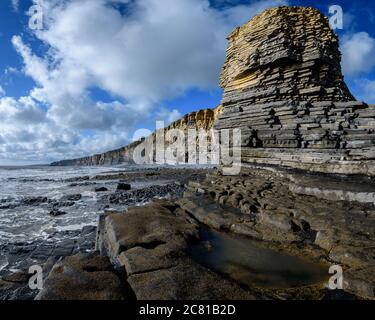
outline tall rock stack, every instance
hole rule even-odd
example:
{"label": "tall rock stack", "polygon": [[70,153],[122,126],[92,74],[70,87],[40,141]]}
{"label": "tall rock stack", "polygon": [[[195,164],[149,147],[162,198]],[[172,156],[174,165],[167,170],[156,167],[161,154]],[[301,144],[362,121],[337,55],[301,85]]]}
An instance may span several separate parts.
{"label": "tall rock stack", "polygon": [[280,7],[267,10],[251,19],[248,23],[236,29],[230,34],[226,60],[221,75],[220,83],[224,91],[222,103],[222,112],[215,125],[215,129],[242,128],[242,162],[281,165],[313,171],[375,175],[375,107],[362,102],[356,101],[343,80],[340,64],[341,59],[337,37],[330,28],[327,18],[314,8],[296,7]]}

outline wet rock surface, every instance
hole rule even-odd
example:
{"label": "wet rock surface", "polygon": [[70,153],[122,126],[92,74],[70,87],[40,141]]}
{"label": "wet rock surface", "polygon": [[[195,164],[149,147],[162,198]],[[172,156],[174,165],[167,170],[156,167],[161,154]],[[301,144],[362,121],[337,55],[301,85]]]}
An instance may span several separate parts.
{"label": "wet rock surface", "polygon": [[98,187],[100,188],[95,188],[95,192],[105,192],[109,190],[105,187]]}
{"label": "wet rock surface", "polygon": [[195,221],[179,210],[177,206],[171,202],[163,201],[156,201],[144,207],[131,208],[125,213],[109,214],[105,219],[99,240],[102,244],[101,253],[109,256],[114,265],[123,270],[127,281],[133,291],[136,298],[144,300],[161,299],[248,299],[255,297],[250,293],[244,290],[238,285],[199,265],[189,258],[187,251],[188,245],[199,237],[198,232],[199,228]]}
{"label": "wet rock surface", "polygon": [[38,241],[30,243],[22,242],[1,245],[1,251],[7,259],[8,262],[11,266],[13,261],[22,261],[19,267],[31,265],[30,262],[35,262],[34,264],[45,262],[50,256],[58,256],[69,255],[75,252],[90,250],[94,247],[96,231],[96,227],[92,226],[86,226],[82,230],[61,232],[65,234],[62,240],[58,242]]}
{"label": "wet rock surface", "polygon": [[[46,266],[43,274],[47,274],[52,266],[60,257],[69,256],[75,253],[92,251],[95,247],[96,227],[90,227],[88,226],[79,231],[68,231],[63,235],[59,235],[64,239],[58,242],[52,242],[40,240],[30,243],[24,243],[2,244],[0,247],[0,252],[10,266],[16,265],[18,270],[16,272],[8,270],[4,270],[0,272],[0,300],[29,300],[34,298],[39,291],[29,289],[28,280],[30,276],[28,272],[30,267],[36,265]],[[12,281],[9,279],[18,279],[18,281]]]}
{"label": "wet rock surface", "polygon": [[51,216],[59,216],[67,214],[66,212],[55,209],[53,210],[49,213]]}
{"label": "wet rock surface", "polygon": [[[187,250],[189,243],[198,239],[198,224],[182,211],[174,203],[163,200],[155,200],[151,204],[140,207],[132,207],[126,212],[112,213],[108,212],[100,221],[97,242],[102,258],[106,261],[111,261],[112,265],[108,262],[106,266],[115,267],[123,285],[122,296],[117,294],[120,292],[117,283],[113,284],[113,280],[108,282],[100,282],[99,289],[93,285],[102,278],[92,278],[95,274],[88,276],[87,272],[88,268],[79,261],[79,267],[75,266],[78,258],[74,256],[66,258],[55,265],[46,280],[45,288],[38,294],[37,299],[67,299],[90,298],[108,299],[113,298],[110,293],[117,298],[125,299],[131,297],[144,300],[157,299],[255,299],[254,295],[234,282],[219,275],[195,262],[189,257]],[[76,278],[80,279],[76,285],[72,280]],[[97,267],[89,267],[90,270],[97,270]],[[124,293],[127,289],[128,296]]]}
{"label": "wet rock surface", "polygon": [[[27,275],[30,266],[37,265],[51,264],[50,269],[56,261],[62,257],[94,251],[97,227],[89,225],[79,229],[69,230],[68,220],[72,219],[73,223],[77,223],[74,217],[82,211],[91,199],[87,194],[94,194],[91,184],[86,184],[75,187],[88,189],[78,193],[70,192],[64,196],[51,198],[42,196],[28,197],[24,199],[8,198],[0,200],[4,208],[0,208],[5,214],[12,204],[18,211],[27,213],[30,209],[43,211],[43,219],[51,225],[50,229],[44,229],[42,237],[23,241],[12,241],[0,243],[0,276],[1,280],[0,293],[0,299],[33,299],[38,292],[30,290],[27,281],[10,282],[6,280],[14,274],[22,273]],[[95,194],[93,206],[95,213],[93,217],[95,224],[98,219],[100,210],[112,210],[120,209],[125,210],[128,205],[135,205],[149,202],[154,198],[177,198],[183,195],[184,183],[189,179],[203,179],[208,169],[189,169],[185,172],[181,170],[154,168],[156,169],[137,170],[137,175],[141,183],[137,183],[134,172],[121,171],[121,180],[132,181],[137,185],[131,190],[125,191],[117,191],[116,187],[119,182],[118,174],[107,176],[105,180],[99,180],[102,187],[101,191]],[[86,177],[77,177],[66,180],[87,181]],[[150,185],[146,181],[149,177],[153,177],[154,185]],[[63,224],[62,231],[51,226]],[[78,219],[86,224],[91,223],[83,217]],[[172,174],[174,183],[169,183],[167,179]],[[68,230],[63,230],[66,223]],[[90,179],[96,182],[93,175]]]}
{"label": "wet rock surface", "polygon": [[185,187],[179,184],[173,183],[172,184],[160,185],[154,185],[140,189],[128,192],[118,191],[114,193],[103,196],[102,199],[104,203],[108,202],[109,204],[124,205],[134,205],[138,203],[144,203],[156,197],[178,197],[182,195]]}
{"label": "wet rock surface", "polygon": [[[107,189],[97,200],[106,209],[98,217],[98,227],[87,227],[78,231],[65,231],[66,235],[60,242],[38,242],[1,245],[1,251],[9,263],[22,260],[17,272],[1,272],[0,292],[3,299],[32,299],[39,293],[28,288],[28,266],[36,264],[44,265],[47,288],[37,297],[41,299],[76,299],[80,298],[97,299],[344,299],[373,298],[374,280],[373,276],[374,252],[375,209],[373,203],[342,200],[330,200],[323,197],[297,192],[290,186],[309,185],[309,176],[300,172],[267,167],[243,168],[239,176],[223,176],[220,170],[191,172],[190,181],[187,185],[183,169],[175,169],[176,175],[181,177],[180,182],[176,182],[123,191],[116,190],[118,180],[108,180]],[[323,282],[309,283],[301,287],[258,287],[255,283],[265,281],[260,274],[249,277],[244,274],[243,266],[232,265],[222,271],[204,264],[192,257],[191,248],[203,241],[201,232],[203,227],[256,240],[263,246],[281,254],[289,255],[327,266],[337,264],[343,267],[345,288],[336,294],[328,290]],[[74,254],[98,251],[112,265],[107,286],[101,285],[99,292],[88,284],[100,280],[96,277],[82,267],[85,263]],[[338,180],[343,190],[350,191],[351,179],[335,176],[325,176],[319,186],[319,175],[312,175],[310,184],[323,189],[336,188]],[[71,281],[75,277],[82,277],[82,287],[74,287]],[[206,242],[207,250],[216,250],[214,243]],[[146,171],[149,176],[160,175],[157,171]],[[373,181],[366,179],[360,191]],[[61,258],[73,256],[73,263]],[[242,279],[253,279],[257,281],[249,281],[244,285]],[[66,291],[65,286],[72,286],[72,291]],[[61,269],[65,270],[62,274],[55,272]],[[356,177],[357,182],[362,181],[360,177]],[[49,272],[55,266],[57,270]]]}
{"label": "wet rock surface", "polygon": [[127,191],[131,190],[131,185],[126,183],[119,183],[117,187],[117,191]]}
{"label": "wet rock surface", "polygon": [[[279,250],[293,252],[300,256],[311,256],[332,264],[339,264],[345,271],[346,289],[349,293],[366,298],[374,298],[374,277],[370,271],[375,262],[374,258],[375,230],[375,204],[341,200],[330,200],[310,195],[304,195],[289,186],[297,184],[299,173],[285,174],[284,170],[255,169],[243,169],[241,175],[233,177],[222,176],[220,172],[209,174],[205,182],[201,183],[191,183],[183,198],[177,201],[179,205],[196,219],[214,229],[228,231],[260,240]],[[352,180],[350,177],[341,177],[340,183],[343,191],[350,188]],[[329,176],[325,175],[321,183],[322,190],[329,188]],[[311,184],[316,184],[318,178],[315,174],[312,178]],[[330,182],[334,185],[338,178],[333,176]],[[305,175],[303,181],[305,185],[309,176]]]}

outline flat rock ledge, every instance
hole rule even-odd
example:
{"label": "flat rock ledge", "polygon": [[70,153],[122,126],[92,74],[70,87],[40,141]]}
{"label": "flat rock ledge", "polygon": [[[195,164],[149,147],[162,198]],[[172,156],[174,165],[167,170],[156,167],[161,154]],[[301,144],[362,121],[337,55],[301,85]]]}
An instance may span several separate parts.
{"label": "flat rock ledge", "polygon": [[[254,294],[242,288],[237,284],[201,266],[189,258],[187,251],[190,242],[199,239],[199,228],[197,222],[189,216],[176,205],[170,202],[156,199],[153,203],[142,207],[132,207],[126,212],[107,212],[100,217],[97,240],[97,253],[92,256],[78,256],[68,257],[56,264],[46,279],[46,285],[36,298],[42,300],[66,299],[70,300],[83,299],[104,299],[175,300],[216,299],[256,299]],[[100,252],[101,256],[96,255]]]}
{"label": "flat rock ledge", "polygon": [[[255,171],[253,168],[244,168],[239,176],[223,176],[219,171],[208,174],[206,180],[200,183],[191,182],[183,198],[177,201],[180,206],[200,222],[214,229],[223,230],[255,238],[280,251],[284,251],[300,256],[315,257],[331,265],[336,264],[344,268],[344,290],[361,298],[375,299],[375,207],[372,197],[375,184],[369,177],[325,175],[309,175],[305,173],[287,171],[283,169],[258,167]],[[312,188],[316,192],[309,192]]]}
{"label": "flat rock ledge", "polygon": [[142,207],[135,207],[124,213],[109,214],[105,218],[98,235],[99,251],[104,255],[108,255],[115,266],[122,271],[136,298],[140,300],[149,300],[218,299],[251,299],[256,298],[236,284],[199,265],[190,259],[187,254],[188,244],[199,238],[199,225],[176,205],[170,202],[156,199],[152,204]]}
{"label": "flat rock ledge", "polygon": [[[171,201],[155,199],[145,206],[132,207],[123,212],[108,211],[100,215],[97,231],[95,256],[72,256],[58,262],[47,277],[45,288],[38,295],[37,299],[137,299],[141,300],[260,299],[337,299],[337,294],[327,289],[323,282],[300,288],[268,289],[240,285],[232,279],[204,267],[190,257],[189,250],[191,245],[201,240],[201,227],[210,228],[255,239],[264,246],[309,260],[330,265],[338,264],[344,269],[344,288],[338,296],[342,298],[374,299],[375,289],[375,207],[373,203],[343,200],[318,194],[302,193],[292,187],[296,184],[319,187],[319,176],[301,175],[280,170],[244,168],[239,176],[223,176],[219,170],[209,172],[205,180],[190,182],[182,198],[176,201]],[[347,193],[353,188],[352,180],[360,177],[338,180],[336,176],[324,176],[320,182],[322,190],[339,187]],[[371,181],[366,181],[352,192],[366,190]]]}

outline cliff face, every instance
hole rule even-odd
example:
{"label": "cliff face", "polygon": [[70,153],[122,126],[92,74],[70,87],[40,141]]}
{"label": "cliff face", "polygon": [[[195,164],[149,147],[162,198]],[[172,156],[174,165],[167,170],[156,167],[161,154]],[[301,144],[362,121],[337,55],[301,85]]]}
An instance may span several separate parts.
{"label": "cliff face", "polygon": [[375,110],[373,106],[354,100],[345,83],[341,72],[338,39],[329,26],[328,20],[317,9],[300,7],[280,7],[267,10],[230,34],[226,60],[220,79],[224,94],[222,102],[223,110],[215,125],[215,129],[234,128],[242,128],[242,162],[281,165],[321,172],[352,173],[375,175]]}
{"label": "cliff face", "polygon": [[[241,128],[242,142],[241,149],[242,163],[254,163],[279,165],[321,172],[362,174],[375,175],[375,107],[355,100],[344,81],[340,66],[341,58],[337,37],[329,27],[328,19],[315,9],[302,7],[279,7],[267,10],[235,30],[230,34],[226,60],[221,74],[220,83],[224,93],[221,106],[214,110],[209,109],[191,113],[170,125],[166,130],[177,128],[185,130],[189,128],[218,129]],[[140,140],[124,148],[85,158],[58,162],[52,165],[99,165],[132,162],[134,148],[140,144]]]}
{"label": "cliff face", "polygon": [[330,29],[327,19],[317,9],[300,7],[280,7],[267,10],[250,20],[247,24],[235,29],[230,35],[227,56],[220,79],[220,85],[225,90],[224,101],[235,99],[240,92],[245,91],[249,95],[253,93],[254,102],[279,101],[289,99],[305,99],[311,101],[319,101],[323,100],[338,101],[354,100],[343,80],[340,65],[341,56],[338,47],[338,38]]}
{"label": "cliff face", "polygon": [[[109,165],[114,165],[124,163],[133,163],[133,153],[135,148],[143,142],[143,140],[139,140],[119,149],[114,150],[91,156],[76,159],[59,161],[51,164],[53,166],[86,166]],[[206,131],[211,130],[221,110],[221,105],[216,108],[214,109],[203,109],[196,112],[189,113],[182,118],[174,122],[164,129],[166,131],[174,129],[179,129],[184,131],[188,129],[203,129]],[[155,139],[155,134],[154,132],[150,139]]]}

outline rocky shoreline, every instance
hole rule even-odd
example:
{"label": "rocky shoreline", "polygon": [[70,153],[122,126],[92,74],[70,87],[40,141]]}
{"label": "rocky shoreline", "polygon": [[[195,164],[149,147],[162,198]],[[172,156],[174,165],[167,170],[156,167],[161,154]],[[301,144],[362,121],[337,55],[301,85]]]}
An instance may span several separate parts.
{"label": "rocky shoreline", "polygon": [[[83,299],[112,300],[144,300],[257,299],[261,300],[326,299],[375,299],[375,224],[374,135],[375,115],[374,106],[355,100],[344,82],[341,70],[337,35],[331,30],[327,19],[317,9],[300,7],[279,7],[266,10],[230,34],[226,60],[220,80],[224,93],[222,104],[216,109],[190,114],[163,130],[178,128],[184,131],[191,129],[241,129],[241,139],[237,136],[226,148],[233,147],[232,154],[241,151],[239,174],[232,176],[224,175],[224,168],[139,168],[133,171],[102,172],[97,175],[68,178],[63,181],[69,185],[69,193],[57,199],[41,196],[18,199],[2,199],[0,210],[43,208],[54,219],[76,214],[79,222],[87,206],[96,213],[82,218],[96,218],[97,227],[87,227],[52,245],[24,242],[0,247],[7,261],[22,259],[24,266],[37,263],[43,264],[44,287],[40,292],[30,291],[27,284],[29,277],[25,270],[3,272],[0,282],[0,298],[7,299],[68,300]],[[82,159],[61,161],[52,166],[118,164],[133,159],[132,153],[141,140],[122,149]],[[331,265],[343,271],[343,288],[335,289],[328,285]],[[157,151],[151,148],[143,153],[152,162]],[[185,149],[175,155],[183,162],[189,155]],[[84,204],[82,194],[71,191],[79,189],[90,195]],[[149,138],[152,143],[156,138],[154,133]]]}
{"label": "rocky shoreline", "polygon": [[[55,263],[62,257],[78,254],[85,254],[94,251],[97,228],[89,225],[77,230],[71,230],[59,231],[54,229],[46,230],[46,238],[27,241],[12,242],[0,244],[1,258],[7,260],[7,265],[0,273],[0,300],[27,300],[35,298],[37,292],[28,289],[28,268],[32,265],[43,265],[44,273],[48,274]],[[63,183],[90,189],[95,193],[97,198],[95,206],[99,212],[105,210],[115,210],[119,208],[125,210],[128,206],[145,204],[155,198],[176,198],[182,196],[185,185],[189,179],[202,179],[208,169],[184,169],[176,170],[167,168],[142,169],[132,171],[122,170],[105,172],[91,177],[83,176],[65,179]],[[0,210],[4,211],[10,208],[26,212],[31,209],[43,209],[52,221],[57,218],[62,219],[70,216],[70,212],[76,208],[78,204],[82,205],[82,194],[67,194],[57,200],[42,196],[26,197],[16,202],[13,198],[3,202]],[[117,190],[118,186],[125,182],[129,182],[130,190]]]}
{"label": "rocky shoreline", "polygon": [[[99,217],[98,228],[86,228],[79,236],[80,241],[87,244],[86,250],[55,248],[43,266],[45,280],[44,289],[39,292],[30,291],[27,286],[29,275],[24,271],[4,275],[0,282],[0,291],[3,299],[99,299],[131,300],[138,299],[311,299],[374,299],[374,236],[375,210],[374,203],[364,203],[342,200],[329,200],[294,192],[290,186],[298,183],[298,172],[273,168],[244,168],[239,177],[222,176],[220,170],[214,169],[192,173],[193,178],[187,185],[181,181],[185,193],[177,192],[175,196],[149,198],[153,201],[143,205],[126,207],[122,210],[107,209]],[[202,239],[202,228],[217,230],[226,234],[254,240],[257,246],[265,248],[321,266],[326,274],[320,281],[292,287],[267,287],[245,284],[238,277],[244,269],[229,269],[221,272],[203,265],[192,256],[190,249],[198,242],[204,240],[209,250],[215,250],[215,243]],[[327,289],[328,267],[337,263],[344,268],[344,290],[331,290]],[[175,168],[175,176],[184,176],[185,169]],[[341,177],[341,186],[346,180],[350,187],[350,177]],[[326,183],[319,187],[323,196],[327,188]],[[21,245],[18,254],[29,249]],[[338,177],[332,176],[330,181],[333,185]],[[351,217],[354,207],[357,213],[355,218]],[[309,177],[304,174],[302,184]]]}

